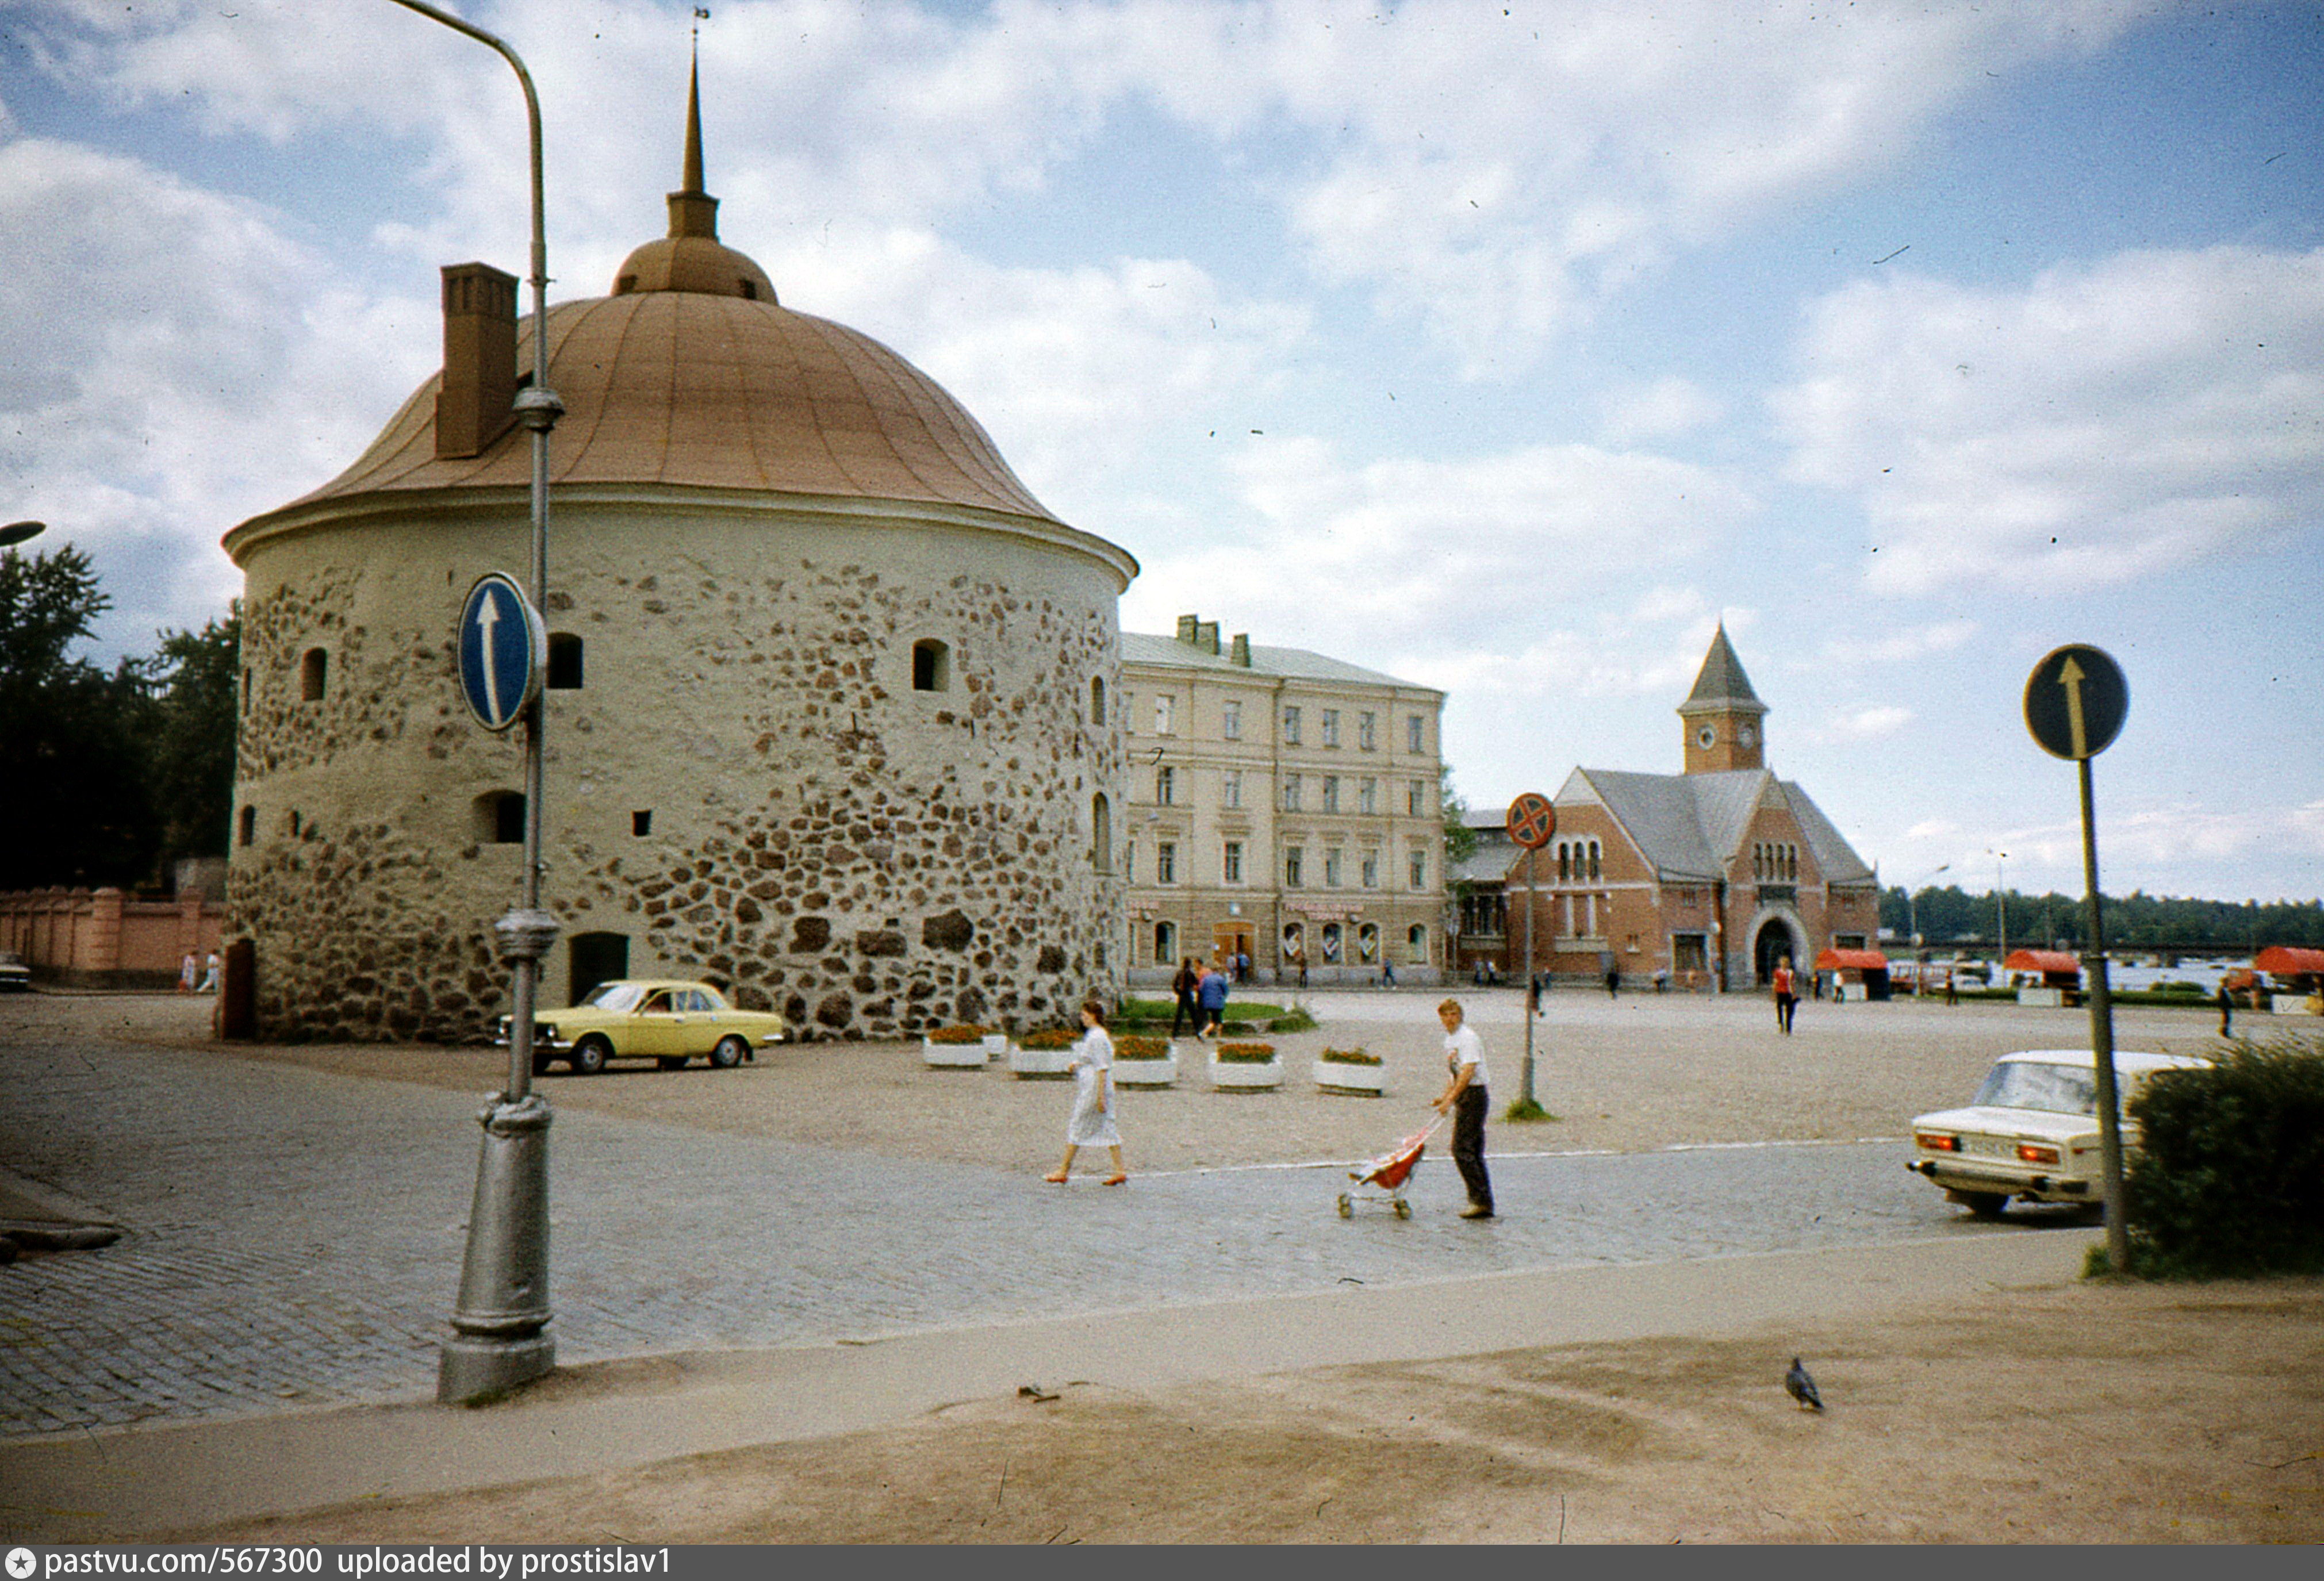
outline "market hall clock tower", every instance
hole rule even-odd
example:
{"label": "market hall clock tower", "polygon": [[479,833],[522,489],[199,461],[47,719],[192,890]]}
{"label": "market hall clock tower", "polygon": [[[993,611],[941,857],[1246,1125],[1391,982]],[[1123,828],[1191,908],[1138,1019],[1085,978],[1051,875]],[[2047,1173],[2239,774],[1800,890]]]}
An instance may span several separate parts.
{"label": "market hall clock tower", "polygon": [[1764,768],[1763,720],[1768,707],[1757,698],[1720,622],[1690,694],[1678,709],[1684,727],[1683,772],[1688,775],[1738,770],[1755,770]]}

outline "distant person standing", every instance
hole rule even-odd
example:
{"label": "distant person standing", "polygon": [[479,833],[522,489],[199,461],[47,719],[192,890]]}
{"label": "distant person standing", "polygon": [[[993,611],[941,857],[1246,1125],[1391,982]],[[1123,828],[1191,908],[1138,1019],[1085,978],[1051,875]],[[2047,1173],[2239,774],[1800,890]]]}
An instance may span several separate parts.
{"label": "distant person standing", "polygon": [[2220,1016],[2218,1036],[2228,1039],[2232,1034],[2233,997],[2223,979],[2215,994],[2215,1002]]}
{"label": "distant person standing", "polygon": [[1381,972],[1381,986],[1385,988],[1392,989],[1397,985],[1392,961],[1383,955]]}
{"label": "distant person standing", "polygon": [[1202,1025],[1202,1018],[1197,1007],[1196,995],[1200,979],[1199,970],[1194,958],[1184,959],[1171,984],[1176,1001],[1171,1035],[1176,1037],[1182,1025],[1190,1022],[1198,1034]]}
{"label": "distant person standing", "polygon": [[1196,988],[1199,1010],[1197,1037],[1214,1040],[1222,1027],[1223,1009],[1230,993],[1230,981],[1223,970],[1214,967],[1204,970]]}
{"label": "distant person standing", "polygon": [[1605,972],[1605,983],[1609,997],[1618,997],[1621,974],[1618,966],[1609,966]]}
{"label": "distant person standing", "polygon": [[1789,956],[1780,959],[1772,977],[1772,983],[1779,1031],[1787,1036],[1792,1033],[1794,1017],[1796,1003],[1795,980]]}
{"label": "distant person standing", "polygon": [[1471,1220],[1494,1218],[1494,1202],[1484,1154],[1484,1124],[1489,1101],[1488,1076],[1480,1038],[1467,1024],[1460,1001],[1448,998],[1441,1003],[1437,1012],[1445,1032],[1444,1045],[1448,1074],[1447,1088],[1431,1106],[1439,1113],[1453,1116],[1452,1155],[1470,1200],[1461,1217]]}
{"label": "distant person standing", "polygon": [[199,974],[199,959],[195,953],[189,951],[182,957],[178,983],[178,991],[181,993],[193,993],[196,989]]}
{"label": "distant person standing", "polygon": [[222,967],[222,959],[214,949],[207,956],[204,974],[198,991],[204,994],[214,994],[218,991]]}

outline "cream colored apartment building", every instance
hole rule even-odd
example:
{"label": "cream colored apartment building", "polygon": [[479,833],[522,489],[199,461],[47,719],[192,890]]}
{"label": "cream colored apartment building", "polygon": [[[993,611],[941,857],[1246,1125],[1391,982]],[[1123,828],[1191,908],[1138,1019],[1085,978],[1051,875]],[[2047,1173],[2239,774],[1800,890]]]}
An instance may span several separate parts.
{"label": "cream colored apartment building", "polygon": [[1222,648],[1217,624],[1185,615],[1173,637],[1122,632],[1120,665],[1128,964],[1134,983],[1167,981],[1176,960],[1249,954],[1258,979],[1297,979],[1302,960],[1313,984],[1378,982],[1388,968],[1399,982],[1434,983],[1441,977],[1445,888],[1440,796],[1442,693],[1303,649],[1255,646],[1240,634]]}

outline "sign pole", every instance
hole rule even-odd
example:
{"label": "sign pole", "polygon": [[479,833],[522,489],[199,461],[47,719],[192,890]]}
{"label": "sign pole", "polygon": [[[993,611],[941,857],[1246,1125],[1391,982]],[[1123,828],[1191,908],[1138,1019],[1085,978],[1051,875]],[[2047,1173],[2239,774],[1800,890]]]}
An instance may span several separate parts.
{"label": "sign pole", "polygon": [[1538,847],[1528,847],[1526,859],[1526,984],[1522,1001],[1525,1012],[1526,1030],[1521,1101],[1528,1112],[1536,1104],[1535,1083],[1535,1025],[1537,1010],[1537,985],[1535,962],[1534,915],[1536,904],[1536,868]]}
{"label": "sign pole", "polygon": [[2084,961],[2089,975],[2089,1012],[2099,1121],[2107,1255],[2111,1271],[2126,1273],[2129,1264],[2116,1073],[2113,1054],[2110,991],[2097,855],[2092,772],[2089,757],[2078,760],[2089,946]]}
{"label": "sign pole", "polygon": [[2114,1062],[2110,991],[2097,852],[2091,758],[2113,743],[2126,716],[2129,688],[2119,666],[2105,651],[2085,645],[2069,645],[2046,655],[2029,677],[2023,703],[2029,731],[2044,751],[2077,764],[2085,877],[2089,948],[2082,959],[2089,975],[2089,1003],[2100,1147],[2107,1262],[2112,1272],[2126,1273],[2129,1260],[2124,1183],[2117,1074]]}

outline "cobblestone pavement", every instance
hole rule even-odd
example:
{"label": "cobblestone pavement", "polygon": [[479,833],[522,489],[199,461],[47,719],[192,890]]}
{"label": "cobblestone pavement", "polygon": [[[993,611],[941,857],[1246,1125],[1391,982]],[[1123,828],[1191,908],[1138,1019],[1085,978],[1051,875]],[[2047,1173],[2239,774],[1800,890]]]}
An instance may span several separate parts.
{"label": "cobblestone pavement", "polygon": [[[1703,1149],[1605,1156],[1500,1155],[1492,1163],[1504,1218],[1489,1225],[1457,1221],[1458,1177],[1433,1154],[1417,1173],[1409,1223],[1374,1208],[1343,1222],[1333,1209],[1345,1173],[1328,1167],[1279,1167],[1139,1176],[1125,1190],[1040,1184],[1036,1163],[986,1170],[838,1152],[570,1110],[551,1134],[552,1295],[561,1361],[579,1362],[664,1351],[829,1342],[915,1328],[1324,1288],[1344,1280],[1388,1284],[1559,1264],[1693,1257],[1957,1235],[2039,1232],[1967,1222],[1904,1169],[1895,1143]],[[91,1041],[57,1046],[0,1040],[0,1163],[117,1215],[128,1233],[106,1250],[32,1257],[0,1271],[0,1437],[429,1394],[456,1287],[477,1153],[475,1098],[208,1052]]]}

